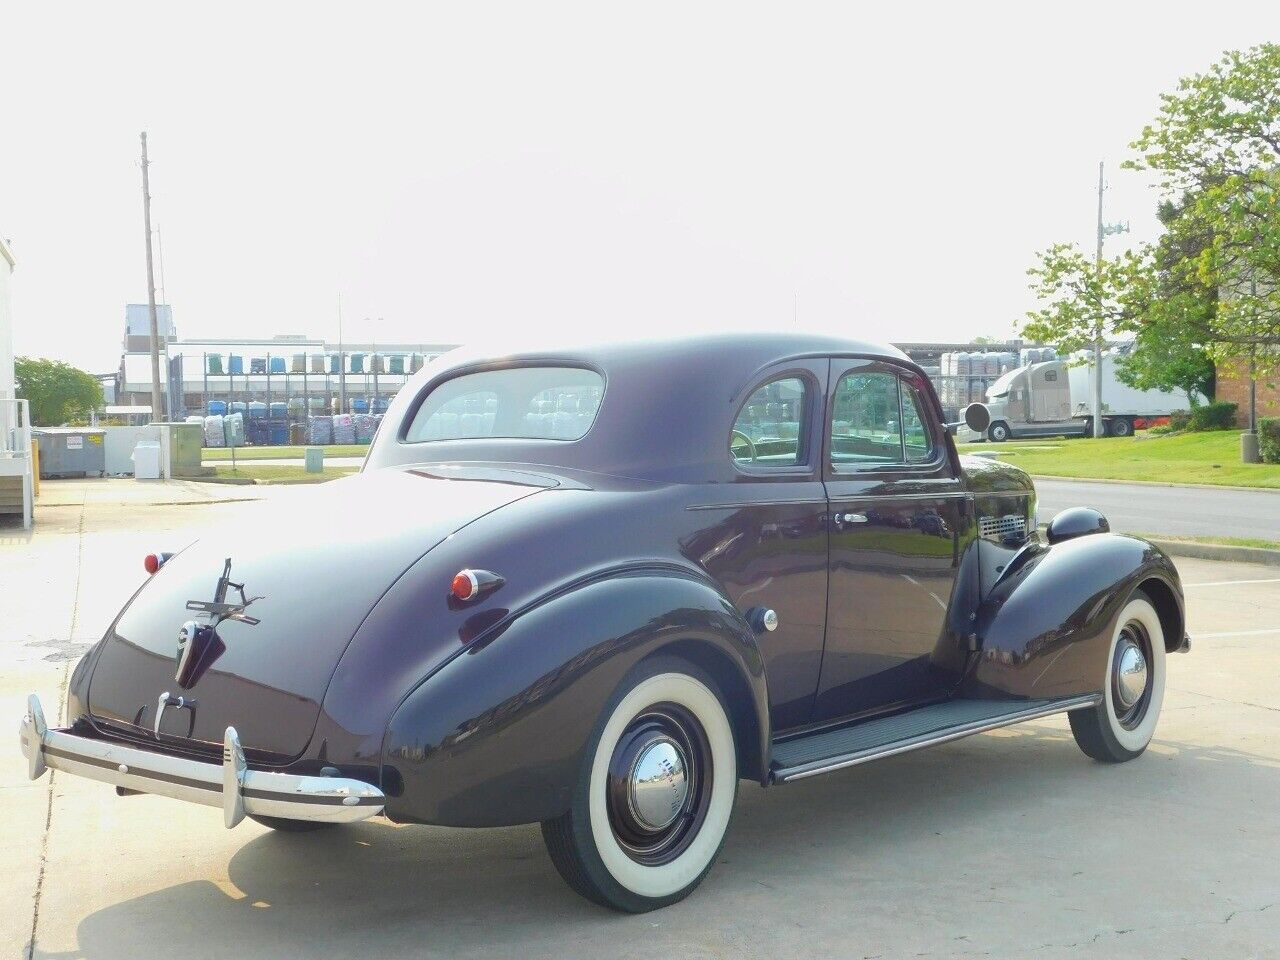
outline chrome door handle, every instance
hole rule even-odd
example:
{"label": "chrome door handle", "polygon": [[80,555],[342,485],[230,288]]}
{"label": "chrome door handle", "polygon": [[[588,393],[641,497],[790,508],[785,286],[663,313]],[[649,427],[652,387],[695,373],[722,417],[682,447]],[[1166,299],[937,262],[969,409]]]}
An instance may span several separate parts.
{"label": "chrome door handle", "polygon": [[834,526],[838,529],[842,529],[847,525],[859,524],[869,522],[865,513],[855,512],[847,512],[843,513],[837,512],[832,515],[832,521]]}

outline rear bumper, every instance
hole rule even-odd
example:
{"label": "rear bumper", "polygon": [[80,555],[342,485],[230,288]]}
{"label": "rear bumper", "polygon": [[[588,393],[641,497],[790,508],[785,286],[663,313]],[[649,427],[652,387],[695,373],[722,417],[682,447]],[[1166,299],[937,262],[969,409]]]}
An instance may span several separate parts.
{"label": "rear bumper", "polygon": [[18,732],[31,780],[40,777],[46,769],[55,769],[127,789],[222,808],[226,827],[235,827],[246,814],[306,821],[344,823],[362,820],[382,812],[386,798],[380,789],[362,781],[346,778],[305,776],[248,769],[235,729],[229,726],[225,732],[223,762],[216,764],[139,749],[118,743],[79,736],[66,730],[48,730],[38,696],[32,694]]}

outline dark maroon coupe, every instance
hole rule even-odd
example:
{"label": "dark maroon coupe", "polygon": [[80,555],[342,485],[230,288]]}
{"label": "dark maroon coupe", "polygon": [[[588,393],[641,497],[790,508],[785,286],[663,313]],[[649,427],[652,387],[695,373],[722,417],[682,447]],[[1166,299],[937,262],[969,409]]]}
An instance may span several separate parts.
{"label": "dark maroon coupe", "polygon": [[[32,778],[50,767],[139,791],[223,807],[227,827],[245,818],[295,831],[383,814],[397,822],[487,827],[539,821],[554,864],[574,890],[603,905],[641,912],[684,898],[707,873],[724,839],[740,779],[778,785],[1029,719],[1065,712],[1081,749],[1099,761],[1137,758],[1151,739],[1164,694],[1166,653],[1186,648],[1182,591],[1172,563],[1151,543],[1109,533],[1105,518],[1085,508],[1059,514],[1040,538],[1030,478],[1004,463],[958,456],[929,381],[900,351],[865,343],[779,333],[494,354],[460,349],[425,367],[397,396],[359,476],[326,485],[285,515],[275,508],[249,525],[149,559],[156,571],[73,673],[65,729],[50,729],[33,695],[20,735]],[[986,409],[973,406],[965,419],[981,430]]]}

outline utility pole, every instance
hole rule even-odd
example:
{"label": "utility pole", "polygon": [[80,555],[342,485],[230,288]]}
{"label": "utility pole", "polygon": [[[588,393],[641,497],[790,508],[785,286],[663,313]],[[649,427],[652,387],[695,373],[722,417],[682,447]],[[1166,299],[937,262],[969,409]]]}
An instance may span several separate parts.
{"label": "utility pole", "polygon": [[[167,328],[161,335],[161,346],[164,362],[166,419],[171,422],[177,420],[169,344],[169,332]],[[155,231],[159,278],[158,295],[158,305],[167,305],[162,230],[158,222]],[[179,393],[182,390],[180,377]]]}
{"label": "utility pole", "polygon": [[[1095,438],[1104,436],[1104,430],[1102,414],[1102,358],[1104,327],[1104,322],[1101,314],[1097,319],[1093,348],[1092,409],[1093,407],[1092,434]],[[1105,161],[1100,161],[1099,166],[1097,198],[1096,273],[1101,278],[1103,259],[1103,242],[1107,235],[1128,232],[1129,222],[1105,224],[1103,218],[1103,197],[1105,189],[1104,167]]]}
{"label": "utility pole", "polygon": [[340,408],[339,413],[346,413],[347,403],[345,373],[345,357],[343,341],[342,321],[341,296],[339,292],[337,300],[338,304],[338,335],[339,357],[339,378]]}
{"label": "utility pole", "polygon": [[147,150],[147,136],[145,130],[141,135],[144,219],[146,242],[146,255],[150,332],[150,343],[152,378],[152,422],[160,422],[165,418],[161,398],[158,325],[153,262],[149,183],[149,162]]}
{"label": "utility pole", "polygon": [[[1104,433],[1102,415],[1102,344],[1103,324],[1101,316],[1098,317],[1093,347],[1093,410],[1092,433],[1093,437],[1102,437]],[[1096,271],[1100,277],[1102,268],[1104,230],[1103,220],[1104,161],[1099,161],[1097,204]]]}

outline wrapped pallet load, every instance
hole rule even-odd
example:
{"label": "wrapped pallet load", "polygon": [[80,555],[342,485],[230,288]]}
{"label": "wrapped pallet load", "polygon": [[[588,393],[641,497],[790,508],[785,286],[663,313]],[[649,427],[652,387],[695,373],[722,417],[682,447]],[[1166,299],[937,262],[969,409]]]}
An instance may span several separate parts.
{"label": "wrapped pallet load", "polygon": [[308,419],[308,438],[307,442],[313,445],[325,445],[333,443],[333,421],[331,416],[313,416]]}
{"label": "wrapped pallet load", "polygon": [[306,372],[306,353],[300,353],[292,356],[291,373],[302,373]]}
{"label": "wrapped pallet load", "polygon": [[332,417],[333,425],[333,443],[350,445],[355,443],[354,417],[350,414],[337,414]]}
{"label": "wrapped pallet load", "polygon": [[321,354],[314,354],[310,356],[310,372],[313,374],[323,374],[325,371],[325,357]]}
{"label": "wrapped pallet load", "polygon": [[356,414],[353,418],[355,442],[359,444],[367,444],[372,441],[376,425],[375,416],[368,414]]}
{"label": "wrapped pallet load", "polygon": [[224,419],[224,415],[212,415],[203,418],[204,447],[219,448],[226,446]]}

